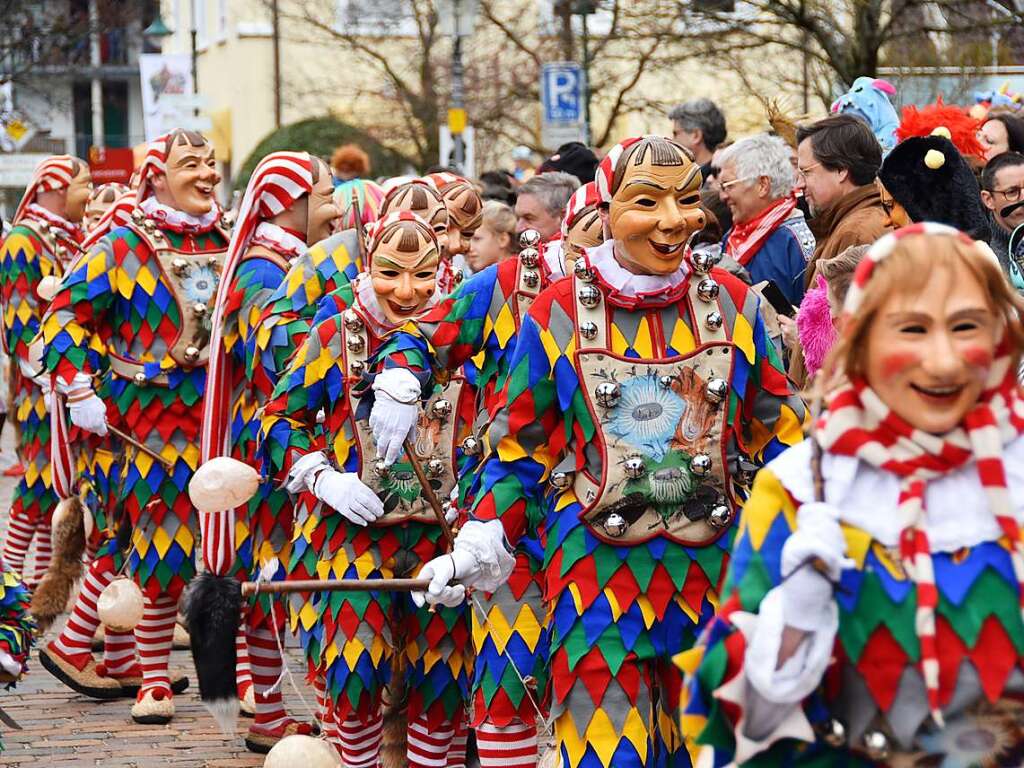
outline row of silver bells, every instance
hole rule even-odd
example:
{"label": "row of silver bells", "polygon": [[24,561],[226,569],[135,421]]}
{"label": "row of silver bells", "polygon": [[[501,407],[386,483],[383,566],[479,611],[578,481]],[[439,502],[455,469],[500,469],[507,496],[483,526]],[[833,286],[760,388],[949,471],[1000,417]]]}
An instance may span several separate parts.
{"label": "row of silver bells", "polygon": [[[860,749],[872,760],[879,761],[888,759],[892,753],[888,736],[881,730],[872,730],[864,733],[861,739]],[[838,749],[847,746],[847,736],[846,729],[843,723],[837,719],[832,718],[824,724],[822,737],[826,744]]]}
{"label": "row of silver bells", "polygon": [[[621,385],[613,380],[599,383],[595,388],[594,395],[597,404],[603,408],[608,409],[616,407],[621,399],[622,393]],[[712,377],[707,381],[704,391],[705,400],[715,405],[721,404],[727,397],[729,389],[728,381],[718,377]],[[672,377],[666,376],[661,378],[660,382],[663,387],[669,388],[672,384]]]}
{"label": "row of silver bells", "polygon": [[[600,523],[605,534],[611,538],[620,538],[626,534],[630,526],[629,521],[621,514],[613,511],[604,516]],[[712,506],[707,512],[705,519],[712,528],[719,529],[725,528],[732,522],[733,516],[732,510],[727,503],[721,502]]]}

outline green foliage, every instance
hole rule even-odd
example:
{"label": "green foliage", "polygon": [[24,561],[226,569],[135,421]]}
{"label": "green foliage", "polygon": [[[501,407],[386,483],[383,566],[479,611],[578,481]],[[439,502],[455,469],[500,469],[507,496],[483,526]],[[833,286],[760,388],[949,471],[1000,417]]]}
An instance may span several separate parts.
{"label": "green foliage", "polygon": [[268,135],[259,143],[246,160],[234,184],[235,189],[244,190],[255,167],[267,154],[277,151],[305,151],[329,159],[334,150],[340,145],[347,143],[356,143],[370,156],[372,177],[401,175],[411,162],[398,153],[383,146],[363,131],[328,116],[308,119],[282,127]]}

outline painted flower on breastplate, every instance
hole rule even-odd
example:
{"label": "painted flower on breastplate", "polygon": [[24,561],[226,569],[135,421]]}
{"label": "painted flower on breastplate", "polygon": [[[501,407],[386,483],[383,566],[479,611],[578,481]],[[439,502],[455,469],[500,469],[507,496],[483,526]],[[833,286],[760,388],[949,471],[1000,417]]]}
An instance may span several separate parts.
{"label": "painted flower on breastplate", "polygon": [[218,274],[211,268],[207,266],[197,266],[192,269],[180,282],[188,303],[199,303],[208,304],[215,294],[218,283]]}
{"label": "painted flower on breastplate", "polygon": [[684,414],[687,405],[677,393],[662,386],[657,375],[653,373],[647,373],[619,382],[621,396],[615,408],[609,413],[607,425],[608,434],[629,445],[639,449],[644,455],[659,462],[664,457],[677,426]]}

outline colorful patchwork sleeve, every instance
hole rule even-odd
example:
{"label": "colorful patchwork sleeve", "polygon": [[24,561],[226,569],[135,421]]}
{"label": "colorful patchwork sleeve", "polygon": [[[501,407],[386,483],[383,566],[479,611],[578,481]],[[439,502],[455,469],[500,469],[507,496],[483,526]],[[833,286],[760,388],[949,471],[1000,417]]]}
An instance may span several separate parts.
{"label": "colorful patchwork sleeve", "polygon": [[42,311],[36,290],[42,277],[53,272],[51,261],[42,257],[43,246],[33,231],[23,226],[15,226],[4,240],[0,255],[0,302],[2,300],[4,343],[9,354],[28,360],[30,343],[39,330]]}
{"label": "colorful patchwork sleeve", "polygon": [[35,623],[29,613],[31,595],[16,572],[8,568],[0,558],[0,650],[22,665],[22,672],[27,668],[27,663],[35,635]]}
{"label": "colorful patchwork sleeve", "polygon": [[257,364],[256,341],[255,337],[264,304],[281,284],[285,272],[270,259],[255,257],[243,259],[235,275],[228,299],[224,340],[226,348],[237,364],[243,366],[255,389],[266,398],[272,393],[276,380],[262,366]]}
{"label": "colorful patchwork sleeve", "polygon": [[735,278],[725,279],[716,274],[738,311],[733,324],[732,340],[740,353],[734,356],[734,366],[731,379],[732,391],[728,421],[732,426],[740,448],[756,465],[763,465],[787,448],[803,440],[803,427],[807,412],[802,400],[794,394],[783,364],[769,338],[758,307],[760,298],[744,284]]}
{"label": "colorful patchwork sleeve", "polygon": [[323,429],[340,467],[348,469],[355,456],[352,443],[345,433],[344,424],[349,415],[345,393],[346,379],[343,368],[341,317],[333,317],[313,328],[291,361],[278,384],[263,416],[264,449],[271,476],[283,483],[296,459],[316,448],[317,413],[323,408],[325,416]]}
{"label": "colorful patchwork sleeve", "polygon": [[517,272],[515,260],[507,260],[484,270],[458,286],[455,291],[429,310],[417,322],[411,322],[390,336],[374,358],[377,368],[400,367],[418,371],[430,370],[442,383],[451,374],[473,361],[478,369],[473,382],[484,389],[485,400],[501,384],[499,372],[504,368],[504,356],[510,354],[516,336],[516,319],[512,309]]}
{"label": "colorful patchwork sleeve", "polygon": [[[105,313],[112,304],[119,290],[130,290],[131,286],[123,287],[120,283],[129,281],[120,273],[115,254],[117,249],[129,247],[124,240],[111,236],[100,241],[91,252],[77,261],[74,270],[66,274],[43,320],[44,362],[46,368],[69,383],[77,372],[94,373],[100,371],[103,364],[101,350],[104,345],[91,343],[93,335],[99,335],[101,342],[110,335],[103,326]],[[143,318],[136,313],[136,319],[141,327]]]}

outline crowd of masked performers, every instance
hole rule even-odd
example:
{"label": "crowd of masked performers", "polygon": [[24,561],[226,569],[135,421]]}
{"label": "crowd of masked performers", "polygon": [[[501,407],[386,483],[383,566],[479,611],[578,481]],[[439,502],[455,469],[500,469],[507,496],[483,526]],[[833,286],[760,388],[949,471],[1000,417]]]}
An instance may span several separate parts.
{"label": "crowd of masked performers", "polygon": [[[558,201],[554,226],[518,232],[509,257],[470,274],[466,250],[486,211],[476,184],[452,173],[334,186],[329,165],[305,152],[271,152],[256,166],[235,213],[221,211],[214,146],[200,133],[179,129],[151,143],[129,187],[92,187],[86,162],[54,155],[38,167],[0,250],[0,298],[20,458],[25,468],[11,507],[0,570],[0,682],[18,680],[38,634],[38,663],[72,690],[100,700],[128,699],[135,723],[169,724],[189,679],[168,665],[179,620],[189,628],[201,698],[223,726],[246,713],[245,745],[257,753],[315,738],[348,768],[374,768],[397,740],[399,765],[464,767],[469,739],[480,766],[614,768],[669,766],[1015,766],[1024,761],[1024,406],[1018,381],[1024,305],[1002,260],[968,226],[981,196],[954,134],[944,123],[888,147],[859,119],[840,115],[797,130],[792,147],[768,135],[737,142],[716,161],[717,193],[735,215],[722,247],[705,236],[715,219],[702,197],[708,171],[684,145],[655,135],[627,139],[608,150],[591,180]],[[314,714],[285,709],[287,645],[297,643],[317,701]],[[788,340],[815,310],[828,328],[802,352]],[[927,208],[916,200],[946,194],[976,202]],[[36,541],[36,571],[21,581],[27,550]],[[806,222],[792,188],[801,186],[814,218]],[[839,135],[851,149],[846,167],[833,157]],[[841,248],[821,223],[846,227]],[[882,220],[865,212],[869,197],[886,211]]]}

